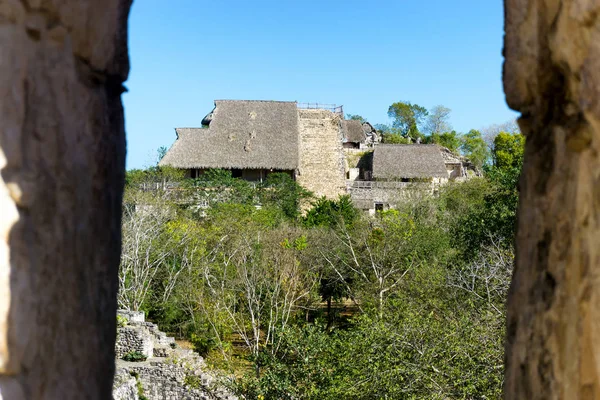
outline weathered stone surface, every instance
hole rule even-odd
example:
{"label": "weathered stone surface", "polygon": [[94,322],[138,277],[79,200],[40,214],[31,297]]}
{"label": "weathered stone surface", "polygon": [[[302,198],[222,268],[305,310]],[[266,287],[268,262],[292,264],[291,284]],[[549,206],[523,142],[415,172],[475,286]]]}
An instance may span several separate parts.
{"label": "weathered stone surface", "polygon": [[142,326],[127,326],[125,327],[121,327],[117,329],[117,339],[115,347],[116,353],[116,357],[121,358],[131,352],[137,352],[151,358],[154,354],[154,345],[151,333]]}
{"label": "weathered stone surface", "polygon": [[145,315],[143,311],[120,310],[119,311],[118,309],[117,314],[118,316],[123,318],[132,323],[144,323],[145,321]]}
{"label": "weathered stone surface", "polygon": [[127,370],[123,369],[117,369],[114,380],[113,389],[113,400],[138,400],[139,398],[136,378],[130,374]]}
{"label": "weathered stone surface", "polygon": [[[194,351],[177,347],[174,343],[174,339],[161,332],[155,324],[145,322],[133,314],[133,319],[129,319],[132,315],[119,311],[119,315],[126,316],[129,325],[119,328],[117,343],[117,355],[120,356],[132,350],[140,351],[141,343],[138,334],[142,334],[144,342],[150,340],[155,353],[149,355],[147,361],[135,362],[127,362],[120,359],[116,361],[118,369],[113,390],[114,399],[121,398],[125,400],[136,400],[131,395],[129,377],[135,377],[134,385],[139,385],[144,396],[150,400],[178,399],[197,400],[211,399],[218,400],[233,400],[238,399],[224,388],[219,379],[212,373],[206,372],[206,365],[203,358]],[[124,339],[124,335],[128,335],[131,331],[135,332],[134,338]],[[160,344],[169,341],[169,345]]]}
{"label": "weathered stone surface", "polygon": [[127,52],[127,18],[131,0],[37,0],[33,1],[0,0],[0,231],[2,235],[0,242],[0,399],[110,399],[114,366],[114,354],[117,275],[120,247],[120,216],[124,171],[125,142],[121,95],[129,67]]}
{"label": "weathered stone surface", "polygon": [[297,182],[304,187],[312,192],[318,197],[324,196],[330,199],[336,199],[340,195],[345,194],[345,170],[342,140],[341,117],[331,111],[316,109],[298,109],[298,120],[300,136],[300,160]]}
{"label": "weathered stone surface", "polygon": [[505,395],[506,399],[600,399],[600,131],[600,2],[596,0],[505,0],[506,22],[504,82],[508,105],[522,113],[519,123],[527,138],[525,160],[521,185],[516,264],[508,302]]}

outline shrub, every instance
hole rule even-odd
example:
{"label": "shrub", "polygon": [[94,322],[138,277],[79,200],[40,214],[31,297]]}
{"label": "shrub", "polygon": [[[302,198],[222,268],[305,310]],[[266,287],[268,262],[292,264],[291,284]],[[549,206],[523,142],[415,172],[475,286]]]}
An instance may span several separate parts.
{"label": "shrub", "polygon": [[308,211],[303,221],[306,227],[328,227],[333,228],[342,223],[350,227],[355,222],[359,215],[359,212],[353,205],[349,195],[344,195],[339,197],[337,201],[327,199],[323,197],[319,199],[314,203],[312,208]]}
{"label": "shrub", "polygon": [[184,379],[184,384],[189,387],[195,389],[200,389],[202,386],[202,382],[200,377],[195,375],[186,375]]}
{"label": "shrub", "polygon": [[117,315],[117,327],[120,328],[125,327],[128,323],[128,319],[120,315]]}
{"label": "shrub", "polygon": [[136,362],[145,361],[147,358],[144,354],[138,351],[130,351],[121,358],[125,361],[134,362]]}

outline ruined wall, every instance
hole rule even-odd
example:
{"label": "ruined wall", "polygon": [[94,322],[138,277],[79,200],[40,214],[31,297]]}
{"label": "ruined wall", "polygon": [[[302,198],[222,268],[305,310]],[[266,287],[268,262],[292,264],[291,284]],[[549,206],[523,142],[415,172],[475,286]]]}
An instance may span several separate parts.
{"label": "ruined wall", "polygon": [[112,396],[113,394],[113,400],[139,400],[139,391],[137,385],[137,379],[131,375],[129,371],[122,369],[117,369],[115,375]]}
{"label": "ruined wall", "polygon": [[131,0],[1,0],[0,5],[0,370],[0,399],[108,399],[111,395],[114,368],[115,316],[121,228],[120,223],[125,161],[125,137],[121,96],[129,68],[127,49],[127,19]]}
{"label": "ruined wall", "polygon": [[345,193],[345,170],[342,143],[341,117],[327,110],[305,110],[299,109],[300,150],[299,155],[300,159],[297,180],[300,185],[313,192],[318,197],[325,196],[331,199],[335,199],[340,195]]}
{"label": "ruined wall", "polygon": [[148,357],[145,361],[125,361],[121,359],[116,360],[117,371],[113,388],[113,396],[115,400],[136,400],[142,396],[149,400],[179,399],[194,400],[238,400],[220,382],[221,377],[212,372],[207,371],[206,365],[202,357],[192,350],[181,348],[176,344],[175,340],[159,330],[157,325],[145,321],[143,313],[119,310],[118,315],[125,318],[126,323],[118,329],[117,352],[117,357],[121,357],[131,351],[141,351]]}
{"label": "ruined wall", "polygon": [[154,353],[154,346],[150,332],[142,327],[136,326],[134,327],[122,327],[118,328],[117,333],[116,346],[115,344],[116,357],[121,358],[131,352],[138,352],[145,355],[147,357],[152,357]]}
{"label": "ruined wall", "polygon": [[364,210],[375,211],[375,203],[383,203],[385,208],[396,208],[399,203],[419,200],[432,195],[435,186],[431,184],[405,183],[397,183],[404,186],[403,188],[387,188],[383,187],[363,188],[355,188],[349,187],[348,192],[355,207]]}
{"label": "ruined wall", "polygon": [[516,263],[508,301],[505,394],[505,399],[600,399],[600,115],[600,2],[588,0],[506,0],[504,85],[509,106],[523,114],[518,123],[527,138],[521,186],[516,245]]}

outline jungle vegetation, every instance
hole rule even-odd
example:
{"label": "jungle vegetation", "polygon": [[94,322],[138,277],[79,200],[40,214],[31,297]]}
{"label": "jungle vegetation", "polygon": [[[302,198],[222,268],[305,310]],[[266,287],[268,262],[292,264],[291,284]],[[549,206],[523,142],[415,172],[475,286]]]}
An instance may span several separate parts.
{"label": "jungle vegetation", "polygon": [[[258,185],[233,178],[228,171],[215,170],[195,180],[184,179],[177,170],[155,167],[127,172],[123,226],[123,249],[120,274],[119,307],[142,310],[164,330],[189,341],[211,366],[233,377],[227,382],[237,394],[249,399],[501,399],[505,306],[514,258],[513,245],[518,197],[517,183],[521,167],[524,139],[517,133],[502,132],[482,156],[484,177],[444,186],[437,195],[411,198],[394,209],[367,216],[355,209],[347,196],[336,200],[316,199],[285,174],[274,174]],[[170,190],[144,190],[143,183],[168,182]],[[418,126],[410,121],[394,126],[413,135]],[[470,148],[469,139],[478,135],[469,133],[452,148]],[[399,117],[411,112],[410,105],[391,110]],[[452,142],[447,133],[431,132],[442,140]],[[423,119],[423,109],[415,109],[415,120]]]}

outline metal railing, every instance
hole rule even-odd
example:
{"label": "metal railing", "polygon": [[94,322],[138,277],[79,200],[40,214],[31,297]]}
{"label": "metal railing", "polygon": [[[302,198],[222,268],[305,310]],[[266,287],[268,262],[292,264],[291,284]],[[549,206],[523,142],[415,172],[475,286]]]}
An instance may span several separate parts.
{"label": "metal railing", "polygon": [[297,103],[297,107],[300,109],[321,109],[330,111],[337,114],[344,115],[343,110],[343,106],[338,106],[335,104],[310,103]]}
{"label": "metal railing", "polygon": [[423,188],[427,186],[431,186],[431,183],[417,182],[409,182],[387,181],[353,181],[347,180],[346,185],[347,189],[405,189],[409,187],[419,187]]}
{"label": "metal railing", "polygon": [[179,189],[181,186],[179,182],[146,182],[141,184],[140,183],[139,188],[143,191],[147,191],[168,190]]}
{"label": "metal railing", "polygon": [[[213,189],[217,188],[220,190],[229,190],[229,188],[216,185],[209,181],[204,181],[194,184],[183,185],[181,182],[146,182],[139,185],[139,188],[143,191],[170,191],[177,190],[181,191],[190,190],[194,190]],[[245,181],[248,185],[255,189],[260,186],[261,182],[251,181]]]}

